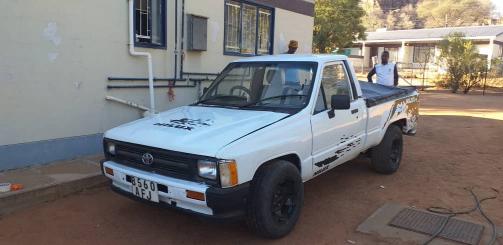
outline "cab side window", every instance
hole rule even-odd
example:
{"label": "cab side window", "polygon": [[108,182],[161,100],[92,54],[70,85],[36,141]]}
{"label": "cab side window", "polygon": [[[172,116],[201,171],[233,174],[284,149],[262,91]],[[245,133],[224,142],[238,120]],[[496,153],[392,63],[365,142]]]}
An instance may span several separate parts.
{"label": "cab side window", "polygon": [[331,95],[349,95],[351,100],[353,100],[351,89],[351,85],[350,82],[349,77],[342,63],[335,63],[337,64],[332,64],[325,66],[323,71],[321,83],[323,89],[320,91],[324,91],[327,109],[331,104]]}
{"label": "cab side window", "polygon": [[316,114],[323,111],[327,110],[326,104],[324,96],[323,86],[322,86],[319,91],[315,106],[314,114]]}

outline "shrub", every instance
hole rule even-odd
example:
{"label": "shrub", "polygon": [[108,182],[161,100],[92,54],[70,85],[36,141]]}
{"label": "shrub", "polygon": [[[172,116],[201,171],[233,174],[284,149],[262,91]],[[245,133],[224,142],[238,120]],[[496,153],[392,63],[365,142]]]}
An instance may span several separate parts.
{"label": "shrub", "polygon": [[440,45],[441,51],[440,59],[442,63],[446,65],[447,69],[447,77],[448,75],[447,83],[453,93],[456,93],[460,87],[462,88],[464,93],[468,93],[471,88],[479,85],[485,76],[487,67],[487,59],[477,53],[479,52],[473,42],[464,38],[464,34],[460,33],[453,33],[443,39]]}

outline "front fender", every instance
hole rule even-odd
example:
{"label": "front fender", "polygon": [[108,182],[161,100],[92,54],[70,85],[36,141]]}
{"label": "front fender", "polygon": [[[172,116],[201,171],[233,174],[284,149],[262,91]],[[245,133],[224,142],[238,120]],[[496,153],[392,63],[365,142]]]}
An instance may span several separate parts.
{"label": "front fender", "polygon": [[224,147],[217,152],[217,158],[224,159],[235,159],[238,165],[238,175],[239,183],[244,183],[252,180],[255,173],[262,164],[285,155],[294,154],[300,159],[300,163],[302,178],[310,176],[308,172],[311,168],[312,160],[311,162],[312,139],[309,116],[303,115],[299,113],[278,122],[239,139]]}

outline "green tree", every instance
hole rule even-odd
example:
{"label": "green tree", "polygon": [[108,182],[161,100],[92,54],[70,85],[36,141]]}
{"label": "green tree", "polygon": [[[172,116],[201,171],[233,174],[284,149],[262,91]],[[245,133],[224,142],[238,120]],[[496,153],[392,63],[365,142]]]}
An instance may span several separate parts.
{"label": "green tree", "polygon": [[313,44],[315,52],[324,53],[328,53],[334,50],[349,47],[355,40],[363,40],[365,37],[365,28],[362,24],[362,18],[365,13],[359,4],[359,0],[315,0],[315,7],[314,30]]}
{"label": "green tree", "polygon": [[383,28],[384,26],[389,30],[396,30],[413,29],[420,26],[420,22],[418,20],[415,5],[410,4],[402,7],[402,8],[389,11],[384,15],[385,17]]}
{"label": "green tree", "polygon": [[365,12],[365,14],[362,18],[362,23],[363,25],[366,29],[366,31],[375,31],[376,29],[385,27],[385,15],[381,8],[379,4],[373,2],[375,1],[371,0],[363,0],[361,5]]}
{"label": "green tree", "polygon": [[481,83],[486,73],[488,63],[487,62],[487,58],[481,56],[477,54],[476,54],[469,63],[466,67],[467,71],[463,80],[461,84],[460,84],[463,89],[463,93],[467,94],[473,87],[481,85]]}
{"label": "green tree", "polygon": [[389,30],[393,30],[398,29],[397,26],[398,19],[395,13],[397,13],[392,11],[388,13],[386,17],[386,29]]}
{"label": "green tree", "polygon": [[421,24],[419,20],[418,20],[416,8],[414,5],[410,4],[401,8],[399,12],[399,22],[397,25],[399,29],[413,29],[421,26]]}
{"label": "green tree", "polygon": [[418,16],[423,20],[425,27],[431,28],[432,27],[444,27],[461,26],[478,25],[489,24],[491,20],[491,15],[493,11],[494,7],[490,1],[491,0],[444,0],[440,1],[436,0],[424,0],[418,3],[417,10]]}
{"label": "green tree", "polygon": [[470,89],[479,84],[485,73],[487,66],[487,59],[479,55],[476,47],[472,41],[465,39],[463,33],[454,33],[444,38],[440,44],[441,53],[440,57],[440,61],[447,67],[448,79],[447,83],[450,87],[452,92],[456,93],[461,86],[464,93],[468,93]]}

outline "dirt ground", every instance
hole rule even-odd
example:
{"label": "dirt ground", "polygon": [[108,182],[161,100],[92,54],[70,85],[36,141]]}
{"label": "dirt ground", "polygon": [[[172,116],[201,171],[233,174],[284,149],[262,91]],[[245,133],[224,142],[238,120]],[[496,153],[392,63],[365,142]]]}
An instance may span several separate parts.
{"label": "dirt ground", "polygon": [[[107,188],[96,189],[24,210],[0,218],[0,244],[183,244],[204,243],[227,244],[249,244],[259,242],[281,244],[350,244],[348,240],[361,244],[405,244],[401,241],[358,233],[355,228],[386,201],[423,208],[431,206],[441,206],[459,209],[473,206],[472,199],[464,187],[474,187],[477,194],[483,198],[499,191],[499,198],[482,203],[484,210],[498,226],[503,226],[503,160],[501,156],[503,149],[503,95],[458,95],[437,91],[422,93],[421,98],[421,110],[420,127],[415,137],[406,137],[404,156],[400,170],[395,175],[385,176],[374,173],[368,169],[368,160],[358,159],[338,167],[305,184],[305,202],[300,219],[294,231],[283,239],[271,241],[258,238],[248,232],[243,223],[218,223],[187,215],[138,203],[113,193]],[[474,221],[485,222],[478,213],[463,217]],[[503,238],[498,241],[503,244]]]}

